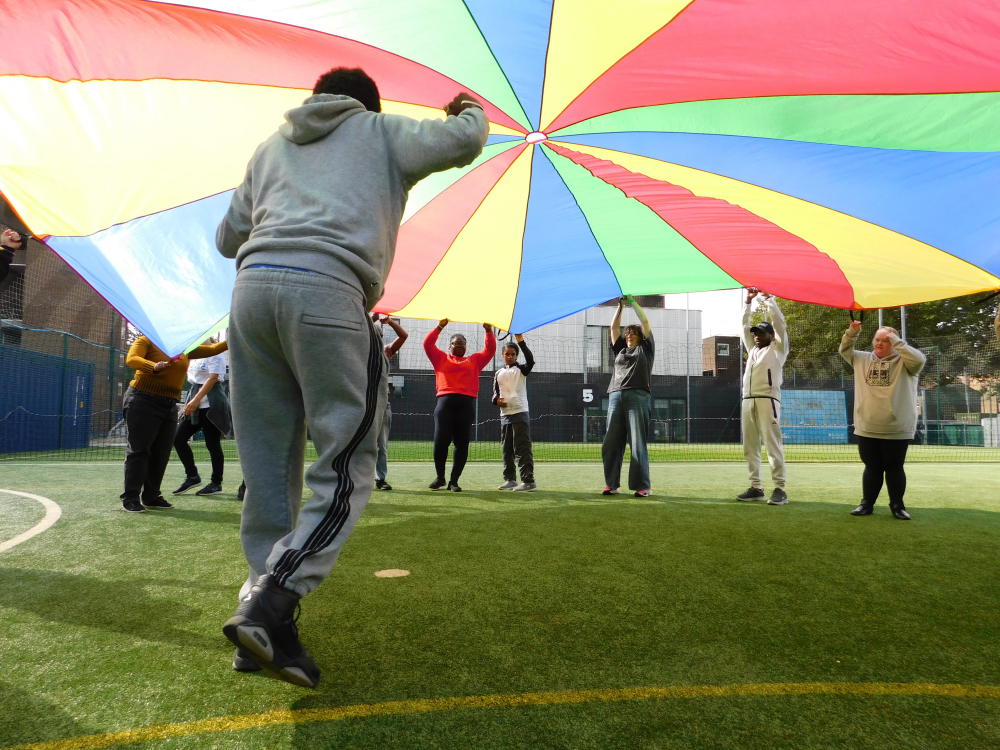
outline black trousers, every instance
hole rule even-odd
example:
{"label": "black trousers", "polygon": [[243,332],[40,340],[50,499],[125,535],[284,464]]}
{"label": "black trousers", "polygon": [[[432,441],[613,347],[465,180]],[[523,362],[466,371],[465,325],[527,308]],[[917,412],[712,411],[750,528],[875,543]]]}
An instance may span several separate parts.
{"label": "black trousers", "polygon": [[434,415],[435,426],[433,456],[438,477],[444,477],[449,445],[453,442],[455,447],[450,481],[457,482],[467,462],[471,428],[475,419],[475,398],[460,394],[448,394],[438,397]]}
{"label": "black trousers", "polygon": [[534,482],[533,473],[533,456],[529,422],[516,422],[507,424],[501,424],[501,439],[503,462],[503,476],[506,481],[515,480],[517,475],[515,469],[515,457],[520,471],[521,481],[525,483]]}
{"label": "black trousers", "polygon": [[888,491],[890,509],[905,509],[903,498],[906,487],[906,476],[903,468],[908,447],[910,440],[883,439],[858,436],[859,455],[865,466],[863,477],[863,504],[869,507],[874,505],[883,486],[883,478]]}
{"label": "black trousers", "polygon": [[222,485],[224,466],[224,456],[221,445],[221,432],[207,417],[207,409],[202,409],[198,415],[198,424],[193,424],[190,416],[185,417],[178,426],[174,442],[174,447],[184,467],[188,477],[200,477],[194,458],[193,452],[189,444],[190,439],[200,430],[203,434],[206,446],[210,455],[212,467],[211,483]]}
{"label": "black trousers", "polygon": [[127,450],[124,469],[124,491],[121,496],[122,501],[142,500],[154,500],[161,495],[160,487],[170,455],[177,425],[177,400],[132,389],[127,407],[123,410],[128,432]]}

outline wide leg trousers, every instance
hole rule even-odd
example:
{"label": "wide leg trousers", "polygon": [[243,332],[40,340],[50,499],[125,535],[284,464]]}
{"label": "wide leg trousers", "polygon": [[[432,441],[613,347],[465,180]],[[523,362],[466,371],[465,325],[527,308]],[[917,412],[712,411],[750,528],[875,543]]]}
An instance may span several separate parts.
{"label": "wide leg trousers", "polygon": [[780,402],[767,398],[747,398],[742,401],[743,450],[747,463],[750,482],[753,487],[762,489],[761,470],[761,441],[766,447],[774,487],[785,490],[786,474],[780,420]]}

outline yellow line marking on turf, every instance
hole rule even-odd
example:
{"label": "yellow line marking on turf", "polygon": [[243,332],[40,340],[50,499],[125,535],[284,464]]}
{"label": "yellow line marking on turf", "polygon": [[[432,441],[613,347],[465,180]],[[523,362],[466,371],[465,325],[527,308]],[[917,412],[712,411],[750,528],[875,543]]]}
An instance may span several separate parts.
{"label": "yellow line marking on turf", "polygon": [[377,716],[417,714],[464,709],[502,708],[663,699],[795,695],[895,696],[928,696],[958,698],[1000,699],[1000,686],[970,686],[958,684],[900,683],[766,683],[759,684],[653,687],[567,691],[409,700],[347,706],[324,709],[283,710],[251,715],[218,717],[183,723],[159,725],[107,734],[86,736],[16,747],[7,750],[90,750],[198,734],[237,731],[273,726],[318,722],[329,722]]}
{"label": "yellow line marking on turf", "polygon": [[45,531],[53,525],[61,517],[62,511],[59,505],[50,499],[38,495],[12,490],[0,489],[0,493],[4,493],[24,497],[35,500],[42,504],[45,509],[45,515],[41,521],[29,530],[5,542],[0,543],[0,552],[3,552]]}

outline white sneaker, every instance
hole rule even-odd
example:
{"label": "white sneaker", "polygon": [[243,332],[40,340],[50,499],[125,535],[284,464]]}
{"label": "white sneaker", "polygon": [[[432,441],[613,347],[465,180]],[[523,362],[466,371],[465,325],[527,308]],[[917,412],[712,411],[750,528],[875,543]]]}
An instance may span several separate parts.
{"label": "white sneaker", "polygon": [[512,489],[515,492],[531,492],[536,491],[537,487],[535,482],[523,482]]}
{"label": "white sneaker", "polygon": [[505,483],[499,486],[497,490],[513,490],[519,485],[515,480],[506,480]]}
{"label": "white sneaker", "polygon": [[614,488],[606,487],[601,494],[606,495],[616,495],[620,493],[620,489],[617,487]]}

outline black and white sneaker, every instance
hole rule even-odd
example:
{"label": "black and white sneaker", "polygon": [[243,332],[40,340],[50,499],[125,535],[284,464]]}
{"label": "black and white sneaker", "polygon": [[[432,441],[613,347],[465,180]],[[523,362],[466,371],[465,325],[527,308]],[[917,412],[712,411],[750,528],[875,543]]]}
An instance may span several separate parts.
{"label": "black and white sneaker", "polygon": [[175,495],[183,494],[193,487],[200,485],[203,481],[197,476],[193,477],[186,477],[182,485],[171,493]]}
{"label": "black and white sneaker", "polygon": [[168,509],[173,507],[173,505],[167,501],[161,496],[154,499],[141,501],[142,506],[148,509]]}
{"label": "black and white sneaker", "polygon": [[131,513],[141,513],[146,511],[146,509],[139,500],[130,500],[126,501],[123,501],[123,511]]}
{"label": "black and white sneaker", "polygon": [[453,481],[449,481],[447,488],[449,491],[456,492],[461,492],[462,488],[458,484],[456,481],[452,480]]}
{"label": "black and white sneaker", "polygon": [[749,502],[758,501],[765,499],[765,494],[762,489],[751,487],[744,492],[736,496],[739,501]]}
{"label": "black and white sneaker", "polygon": [[434,490],[438,490],[446,486],[446,480],[442,477],[438,477],[429,485],[429,489]]}
{"label": "black and white sneaker", "polygon": [[300,642],[294,616],[300,598],[296,593],[282,587],[268,574],[260,577],[229,620],[223,625],[223,632],[231,642],[246,653],[271,676],[302,687],[314,688],[319,684],[320,670]]}
{"label": "black and white sneaker", "polygon": [[789,502],[788,496],[784,490],[779,488],[775,488],[772,493],[771,497],[768,499],[767,504],[771,505],[780,506],[787,505]]}
{"label": "black and white sneaker", "polygon": [[381,491],[392,491],[392,486],[383,480],[376,479],[375,484],[375,488]]}
{"label": "black and white sneaker", "polygon": [[214,483],[210,483],[195,493],[198,496],[204,496],[218,494],[222,493],[223,491],[221,484]]}
{"label": "black and white sneaker", "polygon": [[252,672],[261,671],[262,667],[258,664],[248,652],[241,648],[237,647],[234,657],[232,667],[234,671],[247,673]]}

